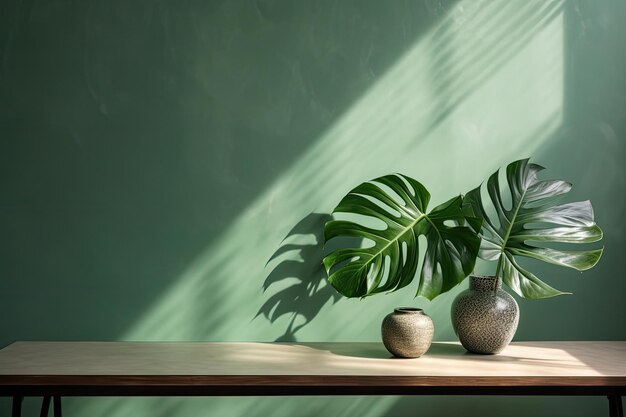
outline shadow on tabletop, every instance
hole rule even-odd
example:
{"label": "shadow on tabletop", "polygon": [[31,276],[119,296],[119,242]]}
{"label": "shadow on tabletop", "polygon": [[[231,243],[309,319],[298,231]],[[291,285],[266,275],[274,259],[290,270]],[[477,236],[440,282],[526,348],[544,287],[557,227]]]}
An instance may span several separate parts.
{"label": "shadow on tabletop", "polygon": [[[388,352],[381,341],[380,343],[364,343],[356,345],[339,343],[335,344],[328,344],[323,346],[329,351],[337,355],[358,358],[383,359],[405,360],[405,358],[401,358],[394,356]],[[472,354],[467,353],[463,347],[457,344],[446,342],[433,342],[431,346],[424,356],[435,357],[452,357],[456,356],[461,358],[467,355],[477,356]]]}

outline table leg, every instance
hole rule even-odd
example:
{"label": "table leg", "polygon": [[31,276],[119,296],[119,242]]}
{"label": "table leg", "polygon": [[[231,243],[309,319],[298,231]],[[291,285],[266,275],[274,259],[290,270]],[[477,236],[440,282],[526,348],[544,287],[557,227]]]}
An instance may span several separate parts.
{"label": "table leg", "polygon": [[56,417],[62,417],[61,397],[59,396],[54,396],[53,399],[53,416]]}
{"label": "table leg", "polygon": [[49,409],[51,398],[50,396],[44,396],[42,402],[41,410],[40,413],[40,417],[47,417]]}
{"label": "table leg", "polygon": [[612,417],[623,417],[623,415],[622,400],[620,395],[610,395],[608,396],[609,404],[609,416]]}
{"label": "table leg", "polygon": [[23,398],[22,396],[15,396],[13,397],[12,406],[12,417],[21,417],[22,404]]}

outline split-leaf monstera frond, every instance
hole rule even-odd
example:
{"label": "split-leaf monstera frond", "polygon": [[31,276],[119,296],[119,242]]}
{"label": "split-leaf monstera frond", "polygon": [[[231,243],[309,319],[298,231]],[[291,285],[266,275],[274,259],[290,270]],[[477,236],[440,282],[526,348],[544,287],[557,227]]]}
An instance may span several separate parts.
{"label": "split-leaf monstera frond", "polygon": [[544,243],[587,243],[602,240],[602,231],[594,221],[594,213],[590,201],[585,201],[556,205],[557,200],[571,190],[571,184],[560,180],[540,180],[537,174],[545,168],[524,159],[509,164],[506,169],[506,177],[511,199],[511,209],[505,208],[497,171],[488,178],[486,186],[496,217],[490,218],[481,197],[481,185],[467,194],[464,199],[463,208],[466,215],[476,217],[482,220],[482,226],[476,229],[482,238],[479,256],[486,260],[498,260],[496,273],[513,291],[526,298],[544,298],[564,294],[540,280],[538,277],[519,265],[516,257],[532,258],[582,271],[592,268],[600,259],[603,249],[572,251],[545,247]]}
{"label": "split-leaf monstera frond", "polygon": [[373,246],[362,248],[341,248],[329,254],[323,261],[331,284],[338,292],[347,297],[364,297],[378,293],[395,291],[410,284],[416,275],[419,261],[418,237],[425,236],[427,242],[416,295],[432,299],[456,286],[472,272],[480,245],[480,237],[469,227],[464,226],[466,220],[472,222],[475,228],[481,227],[476,219],[466,219],[462,209],[462,196],[455,197],[427,212],[430,194],[422,184],[407,176],[396,174],[381,177],[361,184],[348,193],[340,202],[332,213],[351,213],[370,217],[384,222],[386,226],[382,230],[353,221],[343,220],[331,220],[325,224],[325,242],[337,237],[361,238],[373,242]]}

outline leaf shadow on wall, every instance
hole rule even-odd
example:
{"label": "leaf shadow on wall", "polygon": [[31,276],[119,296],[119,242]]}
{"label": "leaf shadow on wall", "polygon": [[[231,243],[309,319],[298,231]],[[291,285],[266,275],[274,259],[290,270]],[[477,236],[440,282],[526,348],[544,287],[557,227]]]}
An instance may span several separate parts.
{"label": "leaf shadow on wall", "polygon": [[341,298],[340,294],[326,282],[326,274],[322,262],[324,255],[324,224],[331,219],[331,215],[324,213],[310,213],[297,223],[289,232],[283,240],[281,245],[269,259],[267,265],[271,264],[280,259],[267,276],[262,286],[264,294],[272,287],[283,287],[268,298],[260,308],[255,317],[263,315],[273,324],[280,318],[284,316],[290,317],[288,324],[282,335],[274,340],[278,342],[290,342],[297,341],[296,333],[312,321],[328,301],[335,303]]}

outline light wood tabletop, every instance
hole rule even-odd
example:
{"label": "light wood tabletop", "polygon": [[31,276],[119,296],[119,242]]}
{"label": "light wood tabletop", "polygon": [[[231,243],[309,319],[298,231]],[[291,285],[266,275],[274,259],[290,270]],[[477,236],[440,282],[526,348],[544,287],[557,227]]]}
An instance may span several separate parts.
{"label": "light wood tabletop", "polygon": [[424,356],[414,359],[394,359],[380,343],[260,343],[172,342],[16,342],[0,350],[0,395],[13,397],[13,416],[20,417],[23,396],[43,396],[41,415],[45,415],[53,399],[55,416],[61,416],[61,396],[120,396],[143,395],[169,396],[332,395],[571,395],[603,395],[609,398],[610,416],[623,417],[621,397],[626,391],[626,342],[515,342],[498,355],[479,355],[467,353],[457,342],[435,342]]}
{"label": "light wood tabletop", "polygon": [[10,386],[81,384],[143,384],[216,385],[233,383],[257,386],[283,384],[330,385],[338,384],[367,385],[376,384],[414,386],[463,386],[472,385],[501,386],[555,385],[598,386],[626,386],[626,342],[514,342],[498,355],[477,355],[468,353],[456,342],[435,342],[423,357],[414,359],[393,359],[380,343],[264,343],[160,342],[15,342],[0,351],[0,390]]}

